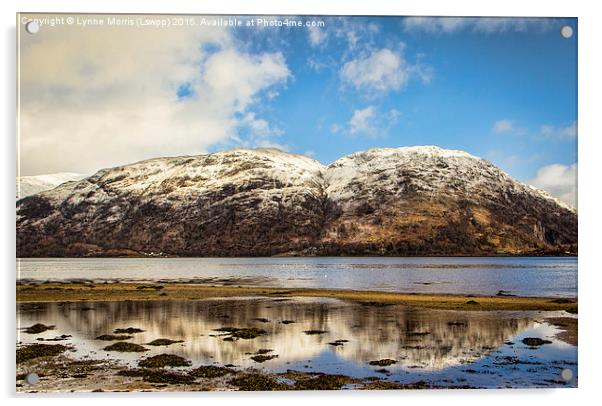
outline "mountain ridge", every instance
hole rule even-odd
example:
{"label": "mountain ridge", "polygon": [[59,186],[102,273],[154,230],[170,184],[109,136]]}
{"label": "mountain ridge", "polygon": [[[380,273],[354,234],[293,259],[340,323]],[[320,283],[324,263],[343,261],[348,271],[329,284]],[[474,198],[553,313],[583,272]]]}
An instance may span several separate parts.
{"label": "mountain ridge", "polygon": [[86,176],[81,174],[68,172],[62,172],[56,173],[49,174],[17,177],[17,182],[16,198],[18,199],[49,190],[65,182],[79,180],[83,179]]}
{"label": "mountain ridge", "polygon": [[162,254],[184,256],[354,255],[534,255],[577,251],[577,215],[575,210],[544,192],[515,180],[489,162],[462,151],[444,149],[434,146],[371,149],[347,155],[326,166],[308,157],[271,149],[240,149],[196,156],[156,158],[102,170],[91,176],[20,200],[17,204],[17,252],[19,256],[97,256]]}

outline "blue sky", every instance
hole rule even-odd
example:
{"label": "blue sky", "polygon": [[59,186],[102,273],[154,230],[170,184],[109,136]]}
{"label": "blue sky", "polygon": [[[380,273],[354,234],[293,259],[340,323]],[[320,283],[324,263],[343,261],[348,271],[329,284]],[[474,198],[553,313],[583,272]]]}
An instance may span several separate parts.
{"label": "blue sky", "polygon": [[[458,21],[456,27],[444,29],[428,19],[411,24],[398,17],[310,18],[324,21],[320,39],[312,43],[308,29],[297,30],[272,28],[261,31],[239,28],[235,32],[238,39],[255,51],[282,52],[293,77],[273,101],[256,108],[258,115],[277,126],[278,134],[272,142],[294,152],[310,154],[323,163],[329,163],[346,154],[369,148],[432,144],[451,149],[461,149],[490,160],[524,182],[534,178],[539,168],[551,164],[571,165],[576,161],[577,46],[575,19],[502,19],[504,23],[492,21],[490,29],[476,27],[477,19]],[[377,67],[370,56],[387,49],[399,58],[397,69],[408,72],[402,84],[386,77],[396,74],[394,67],[364,85],[354,86],[353,80],[342,74],[345,64],[364,60],[368,69]],[[569,40],[560,36],[560,30],[563,25],[572,25],[575,34]],[[353,126],[353,116],[365,111],[361,125]],[[357,40],[353,44],[347,36],[352,30]],[[227,143],[214,146],[215,151]]]}
{"label": "blue sky", "polygon": [[[370,148],[430,145],[463,150],[489,160],[518,179],[544,189],[571,204],[576,204],[577,148],[577,19],[523,18],[333,17],[236,17],[244,23],[240,27],[202,26],[163,29],[151,27],[42,25],[39,35],[21,35],[20,170],[25,175],[58,172],[92,173],[99,169],[159,156],[190,155],[238,147],[276,147],[310,156],[327,164],[347,154]],[[311,27],[247,27],[248,22],[260,19],[274,21],[299,20],[319,25]],[[566,25],[572,27],[573,36],[565,39],[559,32]]]}

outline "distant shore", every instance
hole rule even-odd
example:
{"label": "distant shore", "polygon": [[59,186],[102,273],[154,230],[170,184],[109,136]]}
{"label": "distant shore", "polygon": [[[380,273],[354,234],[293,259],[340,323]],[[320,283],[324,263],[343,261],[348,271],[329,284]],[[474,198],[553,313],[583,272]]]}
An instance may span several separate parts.
{"label": "distant shore", "polygon": [[578,257],[578,251],[575,245],[570,248],[550,249],[545,249],[517,252],[483,253],[478,255],[472,254],[434,253],[428,252],[412,254],[403,254],[374,252],[346,253],[335,255],[331,253],[320,254],[316,253],[305,253],[301,251],[290,251],[268,255],[188,255],[165,253],[142,252],[125,249],[119,249],[97,252],[92,256],[88,255],[24,256],[17,255],[17,259],[31,259],[35,260],[44,259],[83,259],[90,258],[113,259],[121,259],[168,258],[172,259],[177,258],[189,259],[193,258],[212,259],[263,258],[383,258],[506,258],[533,258]]}
{"label": "distant shore", "polygon": [[359,302],[366,305],[381,306],[391,304],[398,304],[437,309],[464,310],[531,310],[554,311],[564,310],[573,313],[577,313],[578,301],[574,298],[464,295],[397,293],[391,292],[298,288],[292,289],[261,287],[203,285],[183,283],[140,283],[128,282],[100,283],[46,282],[44,283],[21,283],[17,285],[16,298],[17,302],[66,302],[89,301],[126,301],[183,299],[194,300],[210,298],[219,298],[260,296],[322,297]]}

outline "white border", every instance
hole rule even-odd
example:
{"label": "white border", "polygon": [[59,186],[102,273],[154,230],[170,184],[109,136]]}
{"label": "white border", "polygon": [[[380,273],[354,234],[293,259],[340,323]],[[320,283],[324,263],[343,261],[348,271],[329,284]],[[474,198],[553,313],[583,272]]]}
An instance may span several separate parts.
{"label": "white border", "polygon": [[[0,3],[3,27],[2,56],[2,85],[3,148],[1,239],[4,304],[0,324],[3,328],[2,381],[3,392],[9,403],[43,403],[50,406],[81,403],[102,404],[124,401],[130,403],[142,400],[151,404],[160,404],[173,397],[186,401],[237,404],[244,402],[260,402],[270,405],[286,403],[291,406],[311,403],[342,402],[359,405],[369,401],[400,403],[443,403],[447,406],[483,402],[493,405],[524,404],[576,404],[595,397],[600,373],[599,341],[602,337],[600,333],[597,296],[600,296],[602,268],[597,260],[598,245],[602,238],[602,226],[598,212],[602,210],[600,188],[602,171],[600,111],[600,45],[602,17],[595,9],[595,2],[561,1],[530,2],[523,0],[506,0],[493,3],[463,0],[445,1],[410,0],[395,2],[391,0],[299,1],[271,0],[196,1],[176,0],[106,0],[95,2],[74,2],[66,0],[5,0]],[[15,132],[15,15],[17,11],[42,12],[94,12],[273,14],[439,15],[478,16],[566,16],[579,18],[579,211],[580,221],[579,298],[580,306],[579,389],[565,390],[418,391],[392,392],[378,392],[263,394],[214,394],[210,393],[176,394],[107,394],[37,397],[14,397],[14,277],[15,239],[14,232]]]}

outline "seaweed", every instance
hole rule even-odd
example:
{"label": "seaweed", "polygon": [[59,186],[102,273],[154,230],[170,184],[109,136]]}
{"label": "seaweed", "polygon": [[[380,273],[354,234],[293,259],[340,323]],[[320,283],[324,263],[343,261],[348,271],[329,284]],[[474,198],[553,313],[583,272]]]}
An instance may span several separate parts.
{"label": "seaweed", "polygon": [[118,371],[116,375],[120,376],[133,377],[143,377],[148,371],[143,369],[139,369],[138,368],[134,369],[127,369]]}
{"label": "seaweed", "polygon": [[412,383],[400,383],[381,380],[377,380],[364,385],[359,389],[368,390],[389,390],[412,389],[429,389],[433,387],[430,384],[424,381],[420,381]]}
{"label": "seaweed", "polygon": [[159,290],[164,289],[164,286],[160,285],[140,285],[135,288],[138,290],[150,289],[153,290]]}
{"label": "seaweed", "polygon": [[177,367],[190,366],[191,362],[182,357],[172,354],[162,354],[150,357],[139,361],[138,366],[145,368],[162,368],[168,366],[173,367]]}
{"label": "seaweed", "polygon": [[303,332],[307,335],[315,335],[324,334],[328,332],[326,331],[314,329],[310,329],[312,330],[306,330]]}
{"label": "seaweed", "polygon": [[256,355],[251,357],[252,360],[258,363],[263,363],[263,362],[277,358],[278,358],[278,355]]}
{"label": "seaweed", "polygon": [[378,307],[386,307],[394,305],[392,304],[394,303],[390,303],[375,301],[363,301],[359,303],[361,306]]}
{"label": "seaweed", "polygon": [[182,384],[193,383],[195,379],[194,376],[157,369],[147,369],[138,368],[134,369],[119,370],[116,375],[128,377],[141,377],[145,381],[153,383]]}
{"label": "seaweed", "polygon": [[232,336],[235,337],[243,339],[252,339],[262,335],[266,335],[268,333],[264,330],[255,328],[245,328],[232,333]]}
{"label": "seaweed", "polygon": [[134,336],[128,335],[121,335],[105,334],[96,337],[96,340],[111,341],[117,341],[130,339]]}
{"label": "seaweed", "polygon": [[167,346],[176,343],[181,343],[184,341],[182,340],[174,340],[163,338],[159,338],[161,339],[156,339],[148,343],[146,343],[146,345],[157,346]]}
{"label": "seaweed", "polygon": [[33,334],[38,334],[44,332],[48,330],[51,330],[55,328],[55,326],[49,326],[39,323],[38,323],[28,327],[24,330],[26,333]]}
{"label": "seaweed", "polygon": [[127,327],[129,328],[118,328],[114,330],[114,334],[131,334],[144,332],[145,331],[139,328]]}
{"label": "seaweed", "polygon": [[339,339],[341,340],[336,340],[333,342],[329,342],[328,344],[332,346],[342,346],[350,340],[343,339]]}
{"label": "seaweed", "polygon": [[169,372],[162,370],[148,370],[143,376],[144,381],[155,383],[180,384],[184,384],[193,383],[195,379],[193,376],[183,374],[179,373]]}
{"label": "seaweed", "polygon": [[140,345],[132,343],[124,342],[117,342],[113,344],[104,348],[105,351],[129,352],[142,352],[147,351],[149,350]]}
{"label": "seaweed", "polygon": [[[222,327],[217,329],[214,329],[214,331],[227,332],[232,336],[227,338],[252,339],[262,335],[266,335],[267,333],[265,330],[256,328],[246,328],[226,327]],[[232,339],[228,340],[224,339],[224,340],[229,341],[233,341]]]}
{"label": "seaweed", "polygon": [[215,378],[223,376],[229,374],[235,374],[238,372],[230,368],[217,366],[213,365],[208,365],[204,366],[201,366],[191,371],[189,375],[196,377],[203,378]]}
{"label": "seaweed", "polygon": [[239,390],[244,391],[269,391],[284,390],[288,389],[288,386],[282,383],[271,377],[260,374],[249,374],[233,379],[228,382],[232,385],[238,387]]}
{"label": "seaweed", "polygon": [[69,348],[65,346],[60,344],[34,344],[26,346],[16,349],[16,360],[17,364],[33,359],[42,357],[51,356],[56,356],[62,353]]}
{"label": "seaweed", "polygon": [[321,374],[315,377],[300,379],[295,383],[294,388],[298,390],[332,390],[341,389],[341,387],[347,384],[355,382],[356,380],[347,376],[341,375],[337,375]]}
{"label": "seaweed", "polygon": [[398,362],[396,360],[388,359],[382,359],[380,360],[371,361],[370,360],[369,365],[376,366],[380,366],[384,367],[389,366]]}
{"label": "seaweed", "polygon": [[522,340],[522,342],[526,345],[531,347],[538,346],[546,344],[551,344],[552,342],[548,340],[542,339],[541,338],[527,337]]}
{"label": "seaweed", "polygon": [[67,335],[63,334],[64,335],[57,336],[53,338],[47,338],[49,339],[39,337],[35,339],[38,341],[45,341],[47,342],[52,341],[56,342],[57,341],[66,341],[67,339],[72,337],[71,335]]}

